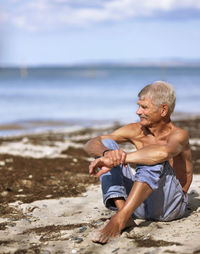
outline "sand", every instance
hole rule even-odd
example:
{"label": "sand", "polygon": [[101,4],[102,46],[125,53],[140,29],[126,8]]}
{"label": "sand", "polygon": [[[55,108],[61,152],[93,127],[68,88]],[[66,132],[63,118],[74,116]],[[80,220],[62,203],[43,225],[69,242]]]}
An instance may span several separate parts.
{"label": "sand", "polygon": [[[12,137],[5,137],[0,139],[0,170],[1,174],[0,187],[1,206],[0,211],[0,253],[41,253],[45,254],[54,253],[119,253],[149,253],[153,254],[162,253],[200,253],[200,174],[200,157],[199,152],[200,148],[199,129],[200,119],[195,119],[191,121],[180,121],[176,123],[189,130],[191,137],[190,141],[193,155],[193,163],[195,167],[194,179],[189,191],[189,204],[184,218],[170,222],[155,222],[136,219],[137,226],[125,230],[120,237],[110,240],[105,246],[91,242],[91,233],[98,228],[103,226],[106,220],[110,218],[113,213],[103,207],[101,196],[101,191],[98,179],[88,177],[88,166],[91,159],[83,152],[83,144],[92,137],[100,134],[109,132],[119,126],[85,129],[74,131],[51,132],[38,134],[31,134]],[[135,148],[127,144],[124,148],[129,151]]]}

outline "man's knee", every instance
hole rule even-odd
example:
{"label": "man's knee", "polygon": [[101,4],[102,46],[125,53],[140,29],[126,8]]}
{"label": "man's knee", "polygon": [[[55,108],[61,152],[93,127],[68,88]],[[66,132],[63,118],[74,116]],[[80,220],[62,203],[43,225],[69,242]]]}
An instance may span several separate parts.
{"label": "man's knee", "polygon": [[116,150],[121,148],[119,146],[114,140],[110,139],[103,139],[102,142],[104,145],[105,146],[109,149],[112,150]]}
{"label": "man's knee", "polygon": [[136,169],[135,180],[135,181],[144,182],[148,184],[151,188],[153,190],[158,189],[159,187],[159,183],[161,179],[161,177],[164,171],[165,163],[158,163],[160,164],[150,165],[137,165]]}

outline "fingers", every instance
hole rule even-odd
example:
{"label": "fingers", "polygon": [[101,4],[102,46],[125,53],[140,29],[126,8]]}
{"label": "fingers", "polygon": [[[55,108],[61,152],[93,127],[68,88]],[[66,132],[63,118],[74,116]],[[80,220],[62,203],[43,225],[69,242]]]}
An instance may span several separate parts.
{"label": "fingers", "polygon": [[124,164],[126,159],[126,153],[121,149],[117,149],[119,150],[113,150],[106,152],[104,157],[110,158],[111,159],[114,166],[117,166],[121,164]]}
{"label": "fingers", "polygon": [[114,166],[112,162],[109,158],[101,157],[97,159],[90,163],[89,168],[89,174],[93,176],[99,177],[100,175],[104,174],[112,169]]}
{"label": "fingers", "polygon": [[105,153],[105,156],[103,156],[97,159],[90,163],[89,168],[89,173],[91,176],[95,176],[98,177],[106,173],[114,167],[119,166],[117,165],[123,164],[126,166],[125,162],[126,160],[126,153],[121,149],[117,149],[119,150],[112,150]]}
{"label": "fingers", "polygon": [[100,164],[100,160],[99,159],[101,158],[99,158],[90,163],[89,168],[89,174],[92,175],[96,175],[98,166]]}

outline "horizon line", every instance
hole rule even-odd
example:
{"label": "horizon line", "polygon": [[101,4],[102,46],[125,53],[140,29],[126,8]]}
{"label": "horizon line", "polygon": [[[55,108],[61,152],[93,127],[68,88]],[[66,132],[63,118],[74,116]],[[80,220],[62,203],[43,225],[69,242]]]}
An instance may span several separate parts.
{"label": "horizon line", "polygon": [[118,61],[111,60],[99,61],[90,61],[71,63],[52,63],[32,64],[1,64],[0,62],[0,68],[38,68],[59,67],[68,67],[66,68],[73,67],[83,67],[92,66],[96,67],[101,66],[109,66],[140,67],[179,67],[189,66],[196,67],[200,66],[200,58],[198,59],[186,59],[170,58],[172,59],[168,59],[160,60],[162,59],[152,60],[146,60],[126,61],[122,61],[124,60]]}

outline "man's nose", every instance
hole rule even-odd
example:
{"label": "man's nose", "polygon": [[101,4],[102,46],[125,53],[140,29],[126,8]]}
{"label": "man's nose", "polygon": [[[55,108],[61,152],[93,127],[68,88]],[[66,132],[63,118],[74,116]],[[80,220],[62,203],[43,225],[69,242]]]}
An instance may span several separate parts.
{"label": "man's nose", "polygon": [[139,107],[136,112],[137,115],[141,115],[142,113],[141,107]]}

